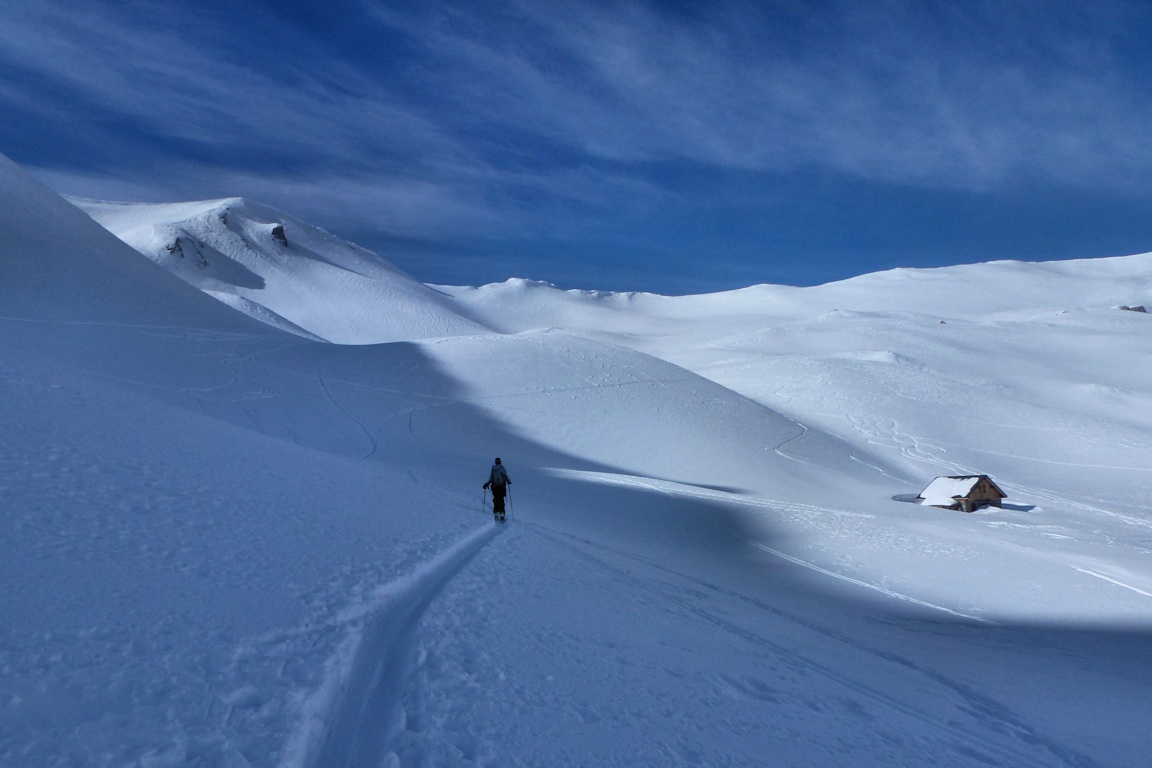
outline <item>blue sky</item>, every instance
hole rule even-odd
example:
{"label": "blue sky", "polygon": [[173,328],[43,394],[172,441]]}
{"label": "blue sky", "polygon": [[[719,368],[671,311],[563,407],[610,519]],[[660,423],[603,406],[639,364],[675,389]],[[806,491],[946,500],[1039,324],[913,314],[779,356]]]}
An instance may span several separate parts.
{"label": "blue sky", "polygon": [[477,284],[521,276],[582,288],[693,293],[762,283],[814,284],[897,266],[930,266],[1005,258],[1036,260],[1120,255],[1152,250],[1152,6],[1147,2],[908,1],[792,2],[372,2],[365,0],[310,2],[0,2],[0,150],[63,193],[108,199],[162,201],[243,195],[275,206],[368,247],[427,282]]}

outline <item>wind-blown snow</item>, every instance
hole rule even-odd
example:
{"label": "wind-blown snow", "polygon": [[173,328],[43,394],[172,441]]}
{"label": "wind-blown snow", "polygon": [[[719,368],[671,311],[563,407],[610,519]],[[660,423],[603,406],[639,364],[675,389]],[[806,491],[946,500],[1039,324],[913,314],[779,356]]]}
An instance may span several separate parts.
{"label": "wind-blown snow", "polygon": [[[1114,307],[1150,303],[1150,256],[1059,264],[996,263],[927,271],[901,270],[814,288],[764,286],[694,298],[564,291],[524,280],[477,288],[422,286],[375,257],[262,206],[237,200],[163,206],[81,203],[161,269],[0,157],[0,494],[5,534],[0,540],[0,764],[185,766],[516,765],[968,765],[1137,766],[1146,760],[1152,711],[1152,383],[1152,318]],[[1003,507],[966,514],[908,503],[934,476],[987,473],[1010,494]],[[496,454],[512,475],[509,523],[493,524],[480,486]]]}

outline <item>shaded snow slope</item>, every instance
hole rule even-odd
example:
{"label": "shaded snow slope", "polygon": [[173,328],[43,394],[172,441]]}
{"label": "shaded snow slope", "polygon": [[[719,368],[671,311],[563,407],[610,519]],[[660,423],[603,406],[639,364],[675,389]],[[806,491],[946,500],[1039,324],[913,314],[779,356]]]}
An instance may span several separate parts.
{"label": "shaded snow slope", "polygon": [[320,338],[337,343],[364,344],[452,335],[486,330],[454,303],[371,253],[266,206],[235,198],[175,204],[139,204],[73,200],[78,207],[134,248],[183,279],[233,307],[276,326],[286,321]]}
{"label": "shaded snow slope", "polygon": [[4,260],[0,286],[0,316],[31,322],[44,320],[101,323],[128,322],[161,326],[182,326],[194,321],[203,327],[232,330],[251,330],[252,324],[190,290],[165,271],[139,259],[136,253],[55,193],[44,187],[4,156],[0,155],[0,256]]}
{"label": "shaded snow slope", "polygon": [[[1,446],[6,526],[0,557],[0,655],[5,670],[4,705],[0,710],[0,763],[7,765],[275,765],[305,720],[300,702],[325,684],[328,662],[357,637],[368,616],[344,612],[357,599],[372,606],[371,589],[403,574],[478,525],[463,513],[465,496],[429,504],[415,517],[409,511],[425,500],[401,466],[387,467],[261,435],[250,422],[264,417],[272,431],[303,428],[240,405],[271,396],[240,387],[230,392],[226,375],[205,392],[181,392],[149,375],[150,354],[137,354],[133,366],[121,359],[119,374],[185,405],[177,408],[109,380],[5,347],[0,389],[6,402],[19,405],[5,416]],[[197,335],[167,337],[186,354],[219,356],[252,353],[260,347]],[[238,422],[248,411],[250,424],[236,428],[186,406],[198,396],[230,403]],[[342,419],[338,407],[322,408],[322,387],[296,389],[296,398],[311,401],[315,418]],[[325,432],[329,445],[359,448],[355,433]]]}

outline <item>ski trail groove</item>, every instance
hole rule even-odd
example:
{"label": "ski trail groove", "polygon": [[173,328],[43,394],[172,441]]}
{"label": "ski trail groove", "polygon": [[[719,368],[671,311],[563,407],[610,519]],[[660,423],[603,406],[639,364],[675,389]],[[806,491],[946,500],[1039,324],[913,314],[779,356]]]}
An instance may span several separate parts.
{"label": "ski trail groove", "polygon": [[1080,572],[1097,578],[1137,593],[1148,597],[1152,597],[1152,593],[1129,584],[1099,572],[1077,566],[1071,566],[1076,570]]}
{"label": "ski trail groove", "polygon": [[780,558],[839,580],[876,591],[891,597],[902,600],[924,607],[944,612],[960,618],[971,620],[986,624],[997,624],[994,621],[974,615],[964,613],[897,592],[888,588],[831,571],[774,549],[760,543],[754,542],[754,546],[762,550]]}
{"label": "ski trail groove", "polygon": [[327,398],[336,409],[359,427],[366,437],[371,447],[360,459],[367,459],[373,456],[379,449],[379,444],[376,436],[363,421],[355,416],[338,401],[329,386],[322,372],[323,363],[319,363],[316,367],[315,372],[318,382]]}
{"label": "ski trail groove", "polygon": [[287,750],[281,768],[348,768],[379,765],[404,727],[403,703],[404,693],[415,666],[416,640],[421,617],[438,594],[501,529],[490,525],[478,529],[409,574],[379,587],[370,604],[354,609],[348,620],[357,627],[329,663],[324,683],[304,702],[305,720]]}

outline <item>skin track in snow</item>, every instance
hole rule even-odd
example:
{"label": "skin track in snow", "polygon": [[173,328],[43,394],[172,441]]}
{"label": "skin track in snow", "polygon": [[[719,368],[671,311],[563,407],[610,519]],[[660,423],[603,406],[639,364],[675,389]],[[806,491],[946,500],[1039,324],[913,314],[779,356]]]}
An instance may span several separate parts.
{"label": "skin track in snow", "polygon": [[301,768],[351,768],[355,766],[386,763],[398,736],[405,728],[402,705],[402,693],[410,687],[416,664],[420,618],[437,595],[500,529],[485,527],[474,531],[442,554],[421,564],[418,571],[375,589],[371,602],[360,609],[365,616],[357,621],[357,630],[328,664],[327,680],[306,705],[308,719],[300,732],[304,743],[291,749],[284,765]]}

